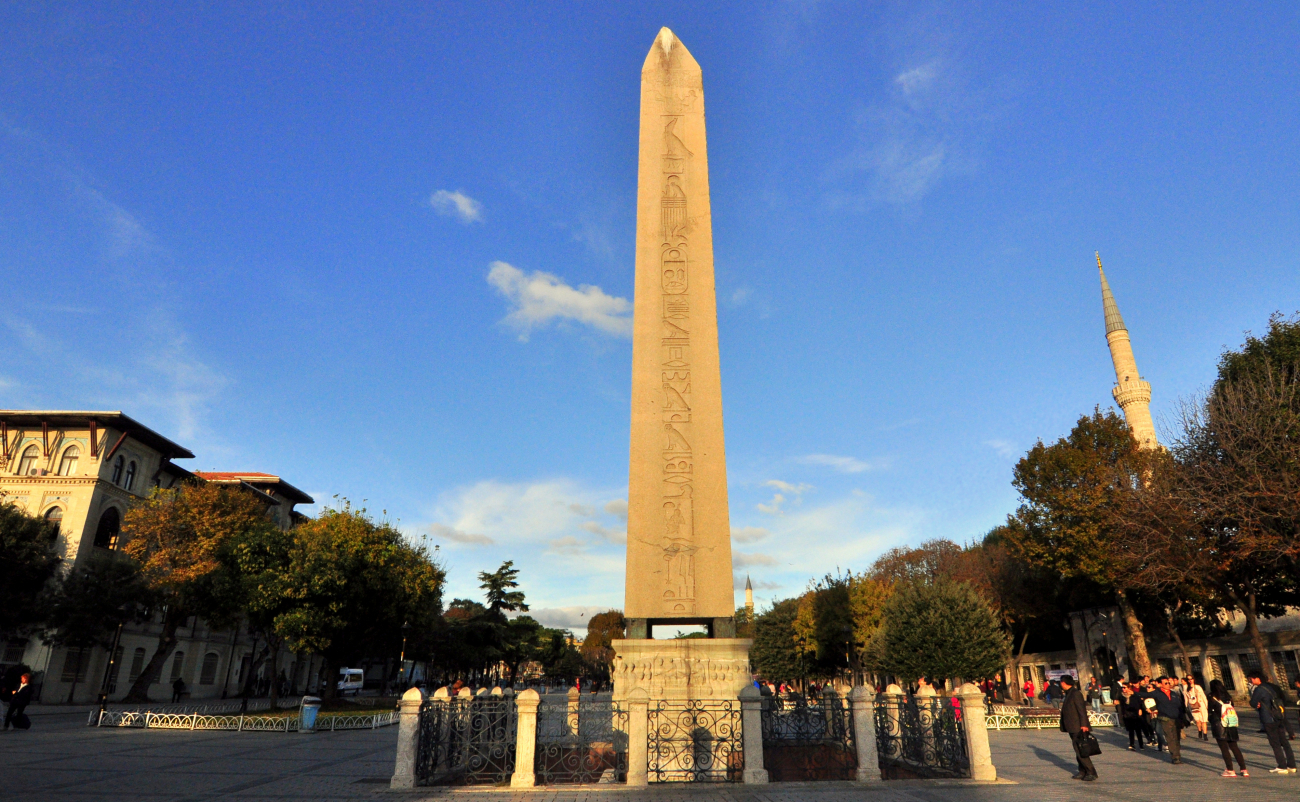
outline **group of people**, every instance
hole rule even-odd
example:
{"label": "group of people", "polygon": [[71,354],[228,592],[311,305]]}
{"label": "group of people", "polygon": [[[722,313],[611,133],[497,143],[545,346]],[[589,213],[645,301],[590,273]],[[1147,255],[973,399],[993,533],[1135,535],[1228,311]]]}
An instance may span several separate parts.
{"label": "group of people", "polygon": [[[1181,743],[1183,730],[1194,726],[1197,738],[1207,741],[1213,739],[1219,747],[1226,767],[1221,777],[1250,777],[1240,746],[1240,720],[1231,696],[1218,678],[1211,681],[1208,693],[1189,676],[1181,679],[1164,676],[1153,682],[1149,676],[1123,685],[1116,703],[1129,736],[1128,750],[1141,750],[1153,742],[1159,752],[1168,750],[1172,764],[1181,764]],[[1269,772],[1277,774],[1297,774],[1297,768],[1290,742],[1295,737],[1285,713],[1285,698],[1279,686],[1264,681],[1261,672],[1255,670],[1248,673],[1250,685],[1249,703],[1256,711],[1278,765]],[[1100,752],[1088,718],[1089,704],[1073,677],[1064,676],[1060,680],[1064,696],[1061,706],[1060,729],[1071,736],[1079,771],[1073,777],[1085,781],[1095,780],[1097,776],[1091,757]]]}

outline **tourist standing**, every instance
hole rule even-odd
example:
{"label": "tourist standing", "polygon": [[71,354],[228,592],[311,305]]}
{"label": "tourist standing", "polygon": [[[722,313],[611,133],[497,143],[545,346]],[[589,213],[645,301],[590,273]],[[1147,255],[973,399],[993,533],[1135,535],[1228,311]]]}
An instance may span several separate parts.
{"label": "tourist standing", "polygon": [[1087,700],[1094,713],[1101,713],[1102,697],[1102,689],[1095,676],[1090,678],[1087,688]]}
{"label": "tourist standing", "polygon": [[1186,714],[1186,705],[1183,695],[1174,691],[1174,680],[1166,676],[1161,677],[1157,688],[1154,693],[1157,729],[1164,737],[1173,764],[1181,764],[1181,724]]}
{"label": "tourist standing", "polygon": [[1034,707],[1035,691],[1035,686],[1033,680],[1027,677],[1022,685],[1022,689],[1026,702],[1030,707]]}
{"label": "tourist standing", "polygon": [[1270,769],[1270,773],[1297,773],[1295,759],[1281,719],[1283,714],[1280,701],[1276,699],[1273,691],[1263,683],[1261,671],[1255,669],[1248,672],[1248,681],[1253,687],[1250,696],[1250,703],[1258,712],[1276,761],[1278,768]]}
{"label": "tourist standing", "polygon": [[1183,679],[1184,684],[1183,695],[1190,714],[1198,732],[1198,737],[1202,740],[1209,741],[1208,728],[1209,714],[1207,697],[1203,688],[1197,684],[1191,675],[1187,675]]}
{"label": "tourist standing", "polygon": [[1145,726],[1142,720],[1145,711],[1142,704],[1142,699],[1137,692],[1137,686],[1133,683],[1128,683],[1122,689],[1119,704],[1119,711],[1124,725],[1129,737],[1129,750],[1139,749],[1144,751]]}
{"label": "tourist standing", "polygon": [[30,702],[33,692],[30,673],[21,674],[19,687],[8,696],[8,707],[3,724],[3,729],[8,730],[12,724],[16,729],[29,729],[31,725],[30,719],[25,713],[25,709]]}
{"label": "tourist standing", "polygon": [[1073,678],[1067,675],[1060,679],[1065,695],[1061,708],[1060,729],[1070,735],[1079,771],[1072,778],[1091,782],[1097,778],[1097,773],[1089,755],[1084,752],[1085,737],[1090,731],[1087,707],[1083,695],[1074,685]]}
{"label": "tourist standing", "polygon": [[[1238,717],[1226,688],[1220,680],[1211,680],[1207,709],[1209,727],[1221,751],[1225,766],[1222,777],[1250,777],[1239,744]],[[1240,770],[1239,772],[1233,770],[1233,757],[1235,757]]]}

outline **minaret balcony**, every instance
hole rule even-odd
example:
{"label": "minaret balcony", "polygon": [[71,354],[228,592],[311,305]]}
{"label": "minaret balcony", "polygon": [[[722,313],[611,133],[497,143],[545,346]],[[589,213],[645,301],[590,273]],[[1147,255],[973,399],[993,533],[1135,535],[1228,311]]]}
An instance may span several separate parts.
{"label": "minaret balcony", "polygon": [[1148,382],[1141,380],[1127,382],[1123,385],[1116,385],[1112,390],[1113,397],[1121,408],[1126,408],[1131,404],[1135,402],[1149,403],[1151,398],[1151,386]]}

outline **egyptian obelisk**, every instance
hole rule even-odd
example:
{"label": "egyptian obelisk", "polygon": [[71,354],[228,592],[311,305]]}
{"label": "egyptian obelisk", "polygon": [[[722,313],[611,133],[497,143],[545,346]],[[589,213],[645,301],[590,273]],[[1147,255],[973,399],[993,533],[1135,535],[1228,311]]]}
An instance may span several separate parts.
{"label": "egyptian obelisk", "polygon": [[[616,698],[633,686],[645,687],[652,697],[730,698],[749,681],[747,654],[750,641],[734,639],[734,599],[723,428],[702,71],[693,57],[669,29],[660,30],[642,68],[635,280],[626,596],[627,640],[617,641]],[[710,638],[673,641],[650,640],[654,624],[705,624]]]}

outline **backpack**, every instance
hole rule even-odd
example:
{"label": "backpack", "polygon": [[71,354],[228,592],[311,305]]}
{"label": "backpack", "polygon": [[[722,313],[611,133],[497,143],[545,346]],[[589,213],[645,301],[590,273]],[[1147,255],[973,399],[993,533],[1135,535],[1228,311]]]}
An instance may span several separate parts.
{"label": "backpack", "polygon": [[1231,727],[1235,728],[1239,726],[1239,719],[1234,707],[1230,702],[1225,702],[1221,704],[1221,716],[1220,723],[1222,727],[1227,728]]}

